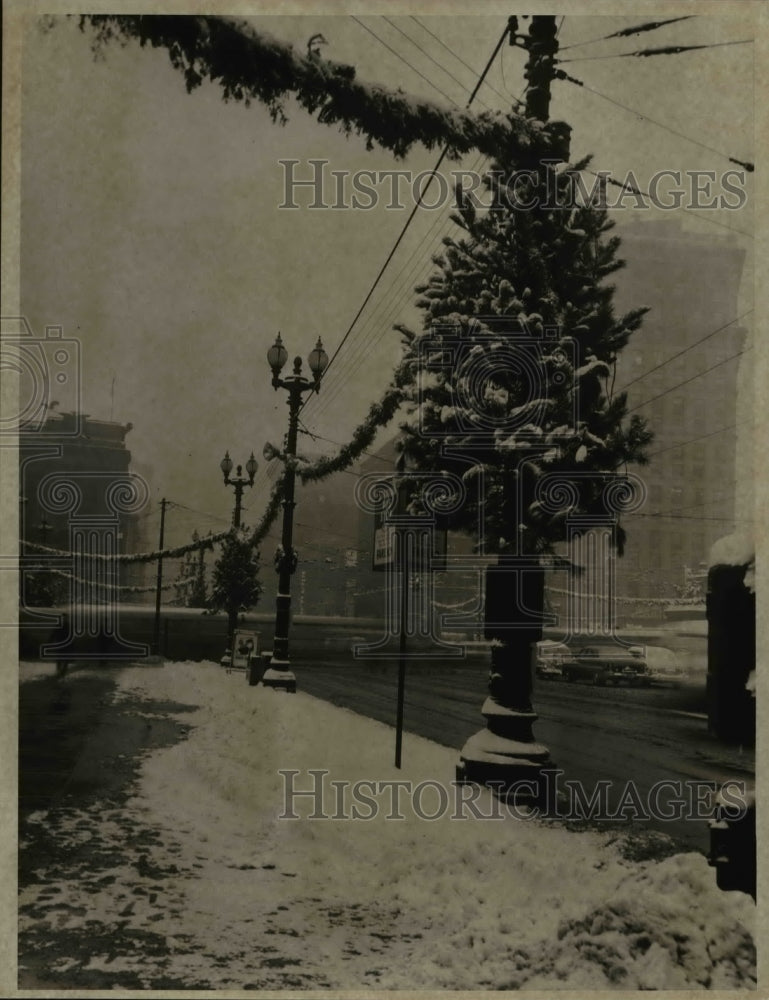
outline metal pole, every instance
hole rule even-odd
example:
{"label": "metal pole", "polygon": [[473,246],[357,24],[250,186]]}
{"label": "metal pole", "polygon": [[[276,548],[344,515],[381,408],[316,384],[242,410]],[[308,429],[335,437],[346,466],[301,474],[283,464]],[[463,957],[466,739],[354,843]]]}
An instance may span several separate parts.
{"label": "metal pole", "polygon": [[395,768],[401,769],[403,723],[404,713],[406,661],[406,621],[408,610],[408,596],[409,584],[408,561],[406,556],[407,534],[405,527],[399,526],[397,535],[400,560],[401,592],[400,613],[399,660],[397,702],[395,761]]}
{"label": "metal pole", "polygon": [[[234,633],[237,626],[238,609],[236,604],[231,603],[228,609],[228,645],[230,650],[234,651],[233,645],[234,641]],[[234,482],[235,496],[235,503],[233,513],[233,526],[236,530],[240,527],[241,515],[241,500],[243,489],[243,483],[236,481]],[[238,466],[238,474],[240,470],[240,466]]]}
{"label": "metal pole", "polygon": [[281,541],[283,556],[279,566],[278,592],[276,599],[276,613],[272,665],[279,665],[282,670],[289,670],[289,643],[288,636],[290,620],[292,560],[293,550],[293,515],[295,504],[295,469],[294,460],[296,453],[298,426],[298,415],[301,402],[301,385],[289,385],[289,426],[286,451],[286,469],[284,487],[282,536]]}
{"label": "metal pole", "polygon": [[241,499],[244,486],[240,481],[234,483],[235,493],[235,504],[233,514],[233,525],[236,529],[240,527],[241,519]]}
{"label": "metal pole", "polygon": [[160,620],[162,577],[162,568],[163,564],[162,553],[164,542],[164,532],[165,514],[167,502],[165,498],[160,501],[161,511],[160,529],[159,540],[159,552],[157,572],[155,614],[153,640],[152,650],[155,655],[158,655],[160,651]]}

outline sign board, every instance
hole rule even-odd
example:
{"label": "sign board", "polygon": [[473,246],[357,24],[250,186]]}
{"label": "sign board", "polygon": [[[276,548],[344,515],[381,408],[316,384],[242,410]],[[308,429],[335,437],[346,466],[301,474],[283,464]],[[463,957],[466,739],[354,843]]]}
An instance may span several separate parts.
{"label": "sign board", "polygon": [[[383,571],[394,567],[395,553],[395,541],[396,529],[394,525],[386,521],[384,515],[380,513],[374,513],[374,533],[372,567],[374,571]],[[444,560],[447,552],[447,531],[434,526],[430,534],[432,542],[432,550],[431,555],[434,563]],[[431,569],[439,569],[438,565],[433,565]]]}
{"label": "sign board", "polygon": [[395,546],[394,540],[395,536],[394,527],[385,523],[384,515],[380,513],[374,513],[373,569],[382,571],[394,564]]}
{"label": "sign board", "polygon": [[252,630],[236,629],[233,636],[233,643],[231,669],[238,669],[247,670],[251,659],[259,655],[259,639],[260,633]]}

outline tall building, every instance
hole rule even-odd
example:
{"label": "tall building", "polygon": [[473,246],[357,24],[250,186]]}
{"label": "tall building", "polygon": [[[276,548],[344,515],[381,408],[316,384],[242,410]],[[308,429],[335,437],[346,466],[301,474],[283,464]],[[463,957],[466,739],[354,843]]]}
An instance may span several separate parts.
{"label": "tall building", "polygon": [[717,232],[704,236],[685,231],[677,221],[656,219],[617,227],[627,268],[618,274],[617,311],[644,305],[651,306],[642,328],[631,339],[618,364],[616,390],[627,390],[629,411],[644,416],[655,434],[648,466],[632,470],[642,477],[648,494],[642,509],[622,519],[628,535],[625,556],[617,561],[617,593],[623,597],[674,598],[677,589],[701,571],[713,541],[734,530],[734,465],[737,435],[737,377],[740,353],[744,350],[748,330],[741,324],[738,300],[745,254],[734,238]]}
{"label": "tall building", "polygon": [[[90,531],[96,545],[121,554],[142,551],[146,546],[140,514],[142,478],[138,495],[125,490],[130,474],[131,454],[124,441],[132,425],[100,420],[82,414],[49,412],[43,422],[23,428],[19,435],[20,461],[20,530],[23,577],[51,571],[62,586],[56,588],[59,598],[65,601],[72,598],[75,592],[71,578],[82,579],[89,569],[45,551],[51,549],[66,553],[72,551],[74,531]],[[143,586],[146,565],[121,563],[117,581],[121,587]],[[22,592],[22,601],[41,604],[39,598],[27,601],[31,594]]]}

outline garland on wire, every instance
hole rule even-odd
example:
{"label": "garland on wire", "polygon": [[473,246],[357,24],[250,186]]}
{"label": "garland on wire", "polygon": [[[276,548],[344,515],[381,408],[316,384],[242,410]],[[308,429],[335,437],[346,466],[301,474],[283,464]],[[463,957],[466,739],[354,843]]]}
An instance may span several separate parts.
{"label": "garland on wire", "polygon": [[543,124],[514,113],[488,112],[474,114],[373,84],[356,80],[356,67],[324,59],[308,45],[307,55],[295,53],[293,47],[254,27],[250,22],[217,16],[167,16],[85,15],[80,18],[81,31],[89,23],[95,31],[94,50],[99,52],[107,42],[136,39],[142,47],[165,48],[175,69],[182,73],[189,93],[207,79],[220,85],[225,101],[234,100],[249,106],[253,99],[265,104],[273,121],[283,125],[287,122],[286,101],[292,95],[300,106],[324,124],[337,124],[341,133],[363,135],[368,150],[376,144],[402,159],[417,142],[429,149],[446,146],[447,156],[453,160],[474,149],[494,158],[506,149],[511,166],[535,144],[545,153],[557,154],[564,132],[563,123]]}
{"label": "garland on wire", "polygon": [[620,603],[639,604],[650,606],[686,606],[697,607],[704,606],[704,600],[693,598],[644,598],[615,596],[611,598],[605,594],[584,594],[570,590],[551,586],[544,586],[547,592],[571,596],[587,600],[607,600],[612,599]]}
{"label": "garland on wire", "polygon": [[346,469],[364,452],[373,441],[379,428],[385,426],[394,416],[403,399],[402,389],[394,382],[390,384],[379,401],[372,404],[364,421],[355,431],[349,444],[343,446],[335,456],[321,458],[305,468],[298,470],[298,475],[303,483],[322,480],[333,473]]}
{"label": "garland on wire", "polygon": [[[191,542],[179,547],[146,553],[122,554],[112,554],[88,553],[88,559],[117,562],[125,564],[136,564],[156,561],[160,558],[176,558],[184,555],[189,552],[213,548],[214,544],[222,542],[234,531],[231,529]],[[25,547],[62,557],[72,557],[75,553],[53,548],[29,541],[26,541]],[[81,551],[78,555],[84,555]]]}
{"label": "garland on wire", "polygon": [[[88,586],[96,586],[113,590],[118,590],[131,593],[157,592],[157,585],[147,586],[134,586],[113,584],[101,581],[96,585],[93,580],[86,580],[66,571],[55,569],[44,570],[44,572],[53,574],[67,578],[69,581],[79,583]],[[161,585],[161,590],[166,591],[173,589],[178,585],[171,583]]]}
{"label": "garland on wire", "polygon": [[252,533],[248,540],[250,547],[255,548],[263,541],[272,525],[276,519],[279,512],[283,497],[282,498],[283,485],[285,481],[285,469],[276,480],[274,484],[265,510],[259,523]]}
{"label": "garland on wire", "polygon": [[[147,553],[121,554],[110,555],[97,553],[88,554],[89,559],[115,562],[127,564],[138,564],[156,561],[160,558],[178,558],[190,552],[213,548],[215,544],[221,543],[236,533],[236,529],[230,528],[225,531],[193,541],[182,546]],[[250,546],[254,548],[263,540],[275,520],[280,508],[285,472],[275,482],[264,514],[248,540]],[[54,548],[27,540],[25,547],[44,553],[60,557],[73,557],[75,553]]]}

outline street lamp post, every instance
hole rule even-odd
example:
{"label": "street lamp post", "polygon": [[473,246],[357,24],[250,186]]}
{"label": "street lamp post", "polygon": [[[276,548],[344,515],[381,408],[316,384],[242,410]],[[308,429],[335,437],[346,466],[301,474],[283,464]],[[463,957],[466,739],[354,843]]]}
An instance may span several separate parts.
{"label": "street lamp post", "polygon": [[242,465],[237,465],[235,478],[229,476],[233,466],[228,450],[220,464],[224,479],[224,485],[233,485],[235,494],[235,503],[233,511],[233,527],[239,528],[241,523],[241,509],[243,492],[246,486],[252,487],[258,466],[252,451],[246,466],[247,477],[242,475]]}
{"label": "street lamp post", "polygon": [[289,422],[285,455],[286,462],[282,506],[283,516],[281,548],[276,557],[276,568],[279,576],[278,585],[273,652],[269,668],[263,676],[263,683],[268,686],[285,688],[289,691],[296,691],[296,679],[290,667],[288,638],[291,606],[291,577],[296,570],[297,558],[293,545],[293,513],[295,505],[295,462],[299,413],[304,392],[319,392],[321,378],[329,361],[320,339],[308,357],[308,365],[312,374],[312,380],[302,375],[302,360],[299,356],[294,359],[292,374],[281,379],[280,373],[289,358],[279,333],[274,344],[269,350],[267,357],[272,373],[272,384],[275,389],[282,388],[288,390]]}
{"label": "street lamp post", "polygon": [[[224,485],[234,487],[235,499],[232,521],[233,527],[237,530],[241,525],[241,518],[242,498],[245,487],[252,487],[258,466],[252,451],[245,467],[247,475],[243,477],[241,465],[237,465],[235,478],[230,476],[233,466],[233,462],[227,450],[219,466],[223,474]],[[238,608],[233,599],[230,603],[228,610],[228,647],[232,651],[234,631],[237,625]]]}

